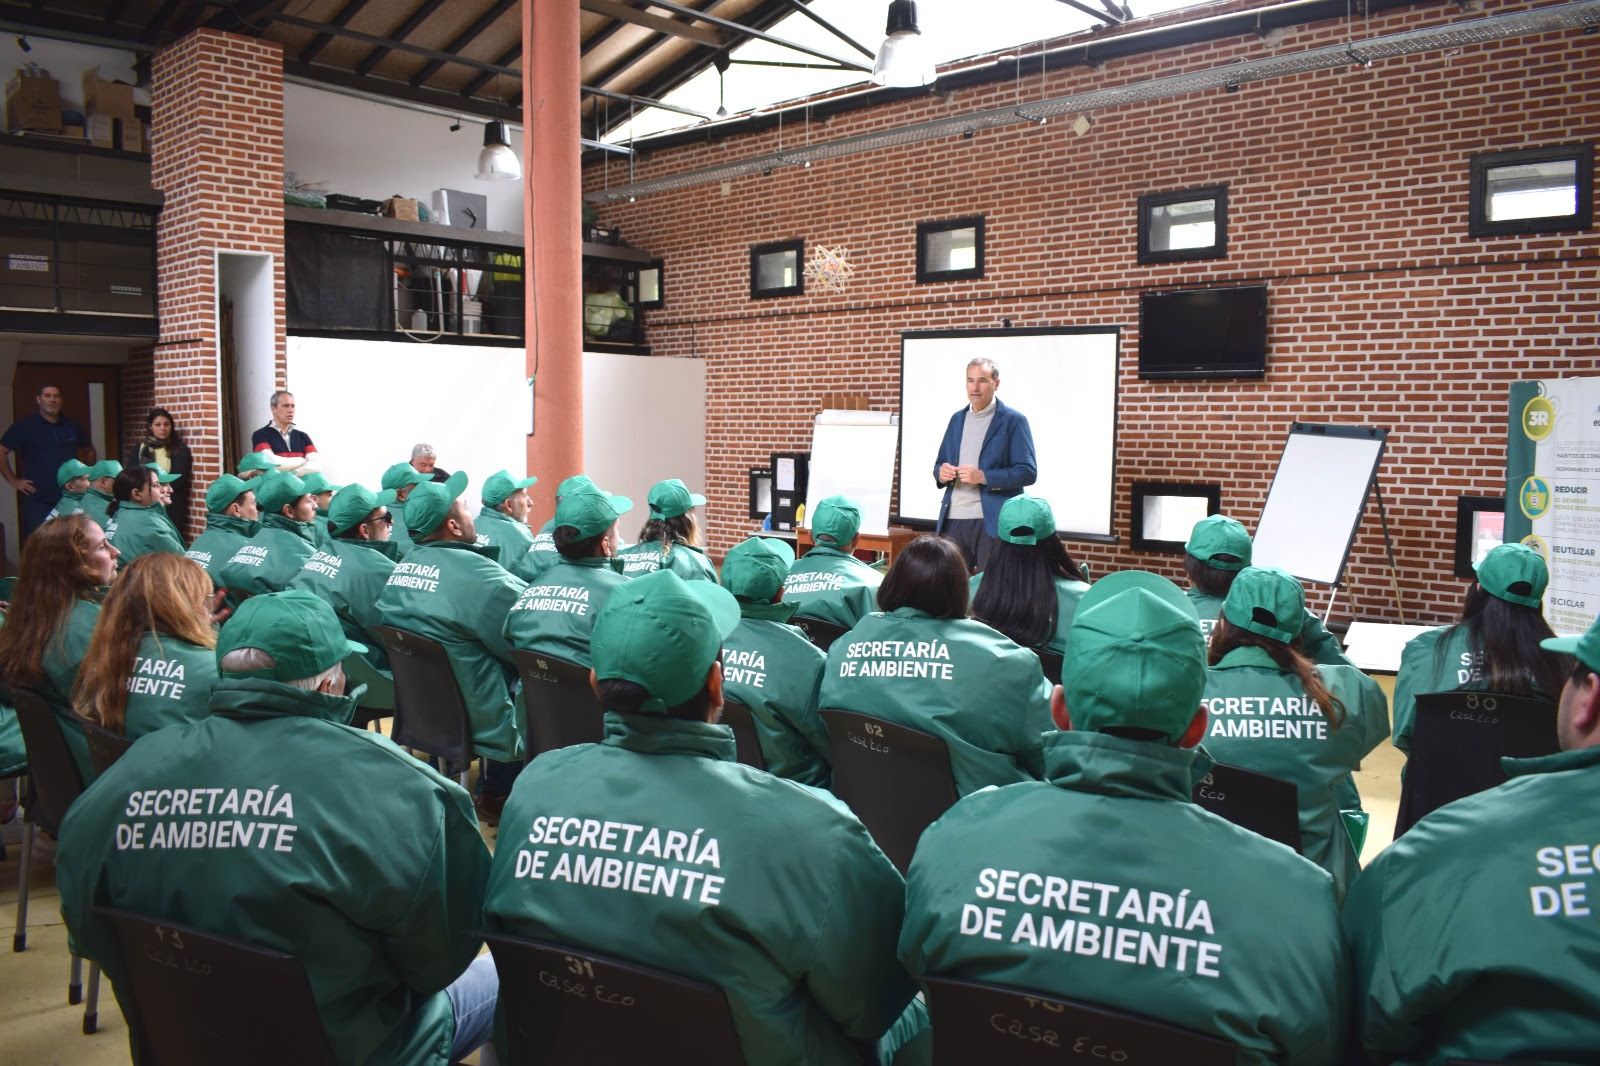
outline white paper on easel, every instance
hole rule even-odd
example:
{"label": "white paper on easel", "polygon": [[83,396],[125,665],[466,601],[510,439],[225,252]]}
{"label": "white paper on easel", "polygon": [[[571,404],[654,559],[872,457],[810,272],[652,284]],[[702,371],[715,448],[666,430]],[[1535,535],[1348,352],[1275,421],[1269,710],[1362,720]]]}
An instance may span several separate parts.
{"label": "white paper on easel", "polygon": [[806,507],[807,525],[817,503],[833,494],[847,496],[861,508],[861,533],[887,535],[894,467],[899,432],[896,417],[890,412],[850,411],[823,411],[817,418],[810,456]]}
{"label": "white paper on easel", "polygon": [[795,487],[795,460],[791,458],[778,458],[774,474],[774,488],[778,491],[793,491]]}

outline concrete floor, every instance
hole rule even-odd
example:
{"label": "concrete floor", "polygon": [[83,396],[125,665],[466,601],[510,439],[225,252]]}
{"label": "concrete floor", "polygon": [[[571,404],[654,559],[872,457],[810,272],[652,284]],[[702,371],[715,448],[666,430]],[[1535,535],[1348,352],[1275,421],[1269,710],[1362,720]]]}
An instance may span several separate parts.
{"label": "concrete floor", "polygon": [[[102,982],[98,1032],[90,1036],[81,1035],[82,1007],[67,1005],[69,959],[50,858],[50,847],[39,848],[32,868],[27,951],[16,955],[0,944],[0,1066],[129,1066],[127,1029],[108,985]],[[1403,756],[1386,742],[1368,759],[1355,778],[1372,821],[1361,861],[1367,862],[1390,843],[1398,804]],[[20,854],[20,823],[0,827],[7,844],[8,857],[0,866],[0,915],[8,932],[14,926]],[[1377,678],[1392,698],[1392,677]],[[485,839],[493,848],[495,830],[485,829]]]}

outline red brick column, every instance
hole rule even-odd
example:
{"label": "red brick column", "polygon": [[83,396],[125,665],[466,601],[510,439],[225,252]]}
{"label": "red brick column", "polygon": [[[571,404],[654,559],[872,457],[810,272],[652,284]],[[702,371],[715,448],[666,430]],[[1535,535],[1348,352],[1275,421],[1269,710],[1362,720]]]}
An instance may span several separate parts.
{"label": "red brick column", "polygon": [[170,410],[194,454],[190,537],[201,530],[205,511],[200,493],[221,471],[221,395],[219,367],[217,252],[270,253],[275,260],[275,357],[278,381],[284,379],[282,51],[276,43],[200,29],[159,53],[154,59],[152,93],[152,183],[166,197],[157,228],[158,305],[160,330],[153,361],[154,402]]}

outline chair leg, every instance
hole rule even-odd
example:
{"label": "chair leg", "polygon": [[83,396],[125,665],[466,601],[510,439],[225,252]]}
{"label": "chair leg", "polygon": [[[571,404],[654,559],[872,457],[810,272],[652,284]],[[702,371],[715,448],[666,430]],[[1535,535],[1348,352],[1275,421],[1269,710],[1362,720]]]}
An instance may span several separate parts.
{"label": "chair leg", "polygon": [[81,956],[73,955],[71,959],[71,965],[68,1001],[69,1005],[76,1005],[83,1000],[82,983],[82,960]]}
{"label": "chair leg", "polygon": [[22,851],[19,863],[19,876],[17,912],[13,943],[13,952],[20,952],[26,949],[26,932],[32,847],[34,840],[35,828],[33,822],[28,822],[25,827],[24,838],[21,845]]}
{"label": "chair leg", "polygon": [[88,981],[88,992],[82,1026],[83,1035],[92,1035],[97,1031],[98,997],[100,978],[100,970],[98,964],[91,960]]}

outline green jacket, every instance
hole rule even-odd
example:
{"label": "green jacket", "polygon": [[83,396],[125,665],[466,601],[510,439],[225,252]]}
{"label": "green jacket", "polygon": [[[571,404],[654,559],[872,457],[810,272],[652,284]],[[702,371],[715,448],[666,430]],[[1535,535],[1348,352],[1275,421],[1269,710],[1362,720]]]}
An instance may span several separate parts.
{"label": "green jacket", "polygon": [[802,631],[786,623],[794,612],[792,605],[741,603],[742,620],[723,643],[722,673],[725,698],[748,705],[766,767],[769,773],[822,788],[832,787],[828,732],[816,710],[827,656],[807,639]]}
{"label": "green jacket", "polygon": [[263,517],[259,531],[219,568],[212,570],[213,583],[220,587],[240,590],[253,595],[285,590],[315,552],[312,523],[294,521],[280,514],[270,514]]}
{"label": "green jacket", "polygon": [[12,707],[5,703],[0,703],[0,777],[11,776],[24,771],[27,765],[26,749],[21,735],[20,724]]}
{"label": "green jacket", "polygon": [[488,928],[585,947],[717,984],[725,991],[747,1062],[764,1066],[855,1066],[859,1062],[846,1040],[874,1041],[888,1029],[915,990],[893,955],[903,908],[903,881],[859,822],[831,795],[735,763],[732,732],[725,726],[608,712],[603,743],[563,748],[540,756],[520,775],[501,817],[502,833],[485,903]]}
{"label": "green jacket", "polygon": [[107,510],[114,497],[91,487],[86,491],[75,510],[63,513],[84,513],[103,528],[108,522]]}
{"label": "green jacket", "polygon": [[336,1057],[343,1064],[444,1066],[454,1026],[446,986],[470,964],[482,942],[467,934],[479,928],[489,860],[468,794],[378,734],[348,727],[355,700],[303,691],[262,679],[228,677],[213,692],[211,717],[144,737],[74,804],[64,823],[57,858],[57,881],[73,951],[99,961],[121,1000],[125,980],[112,928],[90,915],[94,904],[124,907],[295,955],[304,963]]}
{"label": "green jacket", "polygon": [[537,581],[544,572],[564,560],[554,545],[554,521],[552,517],[531,539],[529,548],[525,556],[517,561],[522,571],[527,573],[529,582]]}
{"label": "green jacket", "polygon": [[445,646],[473,724],[475,751],[491,761],[520,761],[524,752],[524,724],[512,701],[511,686],[517,675],[503,633],[506,614],[525,588],[524,583],[471,545],[458,542],[432,542],[414,545],[390,574],[376,604],[382,623],[438,641]]}
{"label": "green jacket", "polygon": [[220,570],[259,530],[261,524],[224,514],[207,513],[205,530],[193,541],[185,555],[196,562],[211,575],[216,575]]}
{"label": "green jacket", "polygon": [[386,667],[388,660],[380,638],[373,629],[383,623],[376,603],[395,567],[395,549],[391,542],[331,538],[324,547],[316,551],[288,584],[288,588],[309,590],[332,606],[348,639],[367,645],[371,651],[365,658],[381,668]]}
{"label": "green jacket", "polygon": [[[1068,635],[1079,602],[1090,587],[1088,583],[1055,576],[1052,581],[1057,601],[1057,617],[1055,631],[1041,649],[1063,656],[1068,643]],[[983,577],[982,571],[969,578],[969,595],[975,598]]]}
{"label": "green jacket", "polygon": [[130,501],[122,501],[106,528],[106,536],[119,551],[122,566],[143,555],[158,552],[168,552],[183,555],[186,548],[162,508],[158,505],[144,506]]}
{"label": "green jacket", "polygon": [[[1330,1066],[1339,1062],[1348,1014],[1348,969],[1329,875],[1292,851],[1213,815],[1190,801],[1191,786],[1210,764],[1201,753],[1098,733],[1052,732],[1045,737],[1046,780],[977,793],[960,801],[923,834],[908,874],[907,911],[900,942],[900,959],[913,974],[946,975],[1029,989],[1141,1014],[1232,1042],[1239,1048],[1237,1066]],[[1048,1026],[1049,1014],[1024,1019]],[[1071,1049],[1076,1033],[1059,1036]]]}
{"label": "green jacket", "polygon": [[1337,729],[1306,694],[1297,677],[1281,671],[1265,650],[1249,646],[1234,649],[1209,671],[1203,701],[1211,715],[1204,746],[1214,761],[1259,772],[1296,785],[1303,854],[1331,873],[1340,900],[1359,871],[1359,857],[1340,815],[1341,804],[1335,790],[1389,733],[1387,699],[1378,683],[1354,667],[1322,666],[1317,668],[1331,693],[1344,706],[1344,722]]}
{"label": "green jacket", "polygon": [[965,795],[983,787],[1038,779],[1043,769],[1041,735],[1051,727],[1048,703],[1051,689],[1042,672],[1038,657],[984,624],[968,619],[938,619],[906,606],[892,612],[871,614],[831,645],[818,706],[867,714],[939,736],[948,744],[958,794]]}
{"label": "green jacket", "polygon": [[129,684],[129,692],[124,718],[124,735],[131,740],[168,726],[198,721],[208,715],[211,693],[218,680],[217,658],[214,649],[194,645],[170,635],[149,631],[141,639]]}
{"label": "green jacket", "polygon": [[404,501],[397,501],[386,506],[393,517],[390,542],[396,546],[397,558],[403,559],[415,544],[405,525],[404,514]]}
{"label": "green jacket", "polygon": [[634,578],[664,568],[672,571],[685,580],[705,579],[715,582],[718,578],[715,568],[705,554],[704,549],[676,541],[665,553],[659,540],[629,546],[618,551],[617,557],[623,560],[625,577]]}
{"label": "green jacket", "polygon": [[93,782],[96,773],[80,720],[73,710],[71,695],[78,671],[89,647],[93,631],[101,610],[98,600],[80,599],[74,605],[61,639],[48,644],[41,664],[45,677],[40,692],[56,713],[58,723],[84,783]]}
{"label": "green jacket", "polygon": [[[1354,666],[1353,662],[1345,655],[1337,638],[1327,630],[1323,622],[1307,608],[1304,618],[1300,638],[1307,655],[1317,664]],[[1197,588],[1191,586],[1185,589],[1186,594],[1196,609],[1203,632],[1208,642],[1223,604],[1223,599],[1206,595]]]}
{"label": "green jacket", "polygon": [[506,569],[524,581],[532,581],[536,575],[535,570],[527,556],[532,545],[534,534],[525,523],[516,520],[498,510],[484,506],[475,519],[477,534],[476,543],[479,548],[494,546],[499,549],[499,560]]}
{"label": "green jacket", "polygon": [[1343,914],[1352,951],[1359,1040],[1373,1061],[1438,1064],[1451,1060],[1590,1063],[1600,1042],[1600,925],[1593,914],[1598,894],[1593,849],[1600,836],[1600,746],[1533,759],[1505,759],[1509,783],[1451,803],[1427,816],[1377,857],[1354,883]]}
{"label": "green jacket", "polygon": [[614,589],[626,583],[619,560],[603,557],[591,557],[574,561],[564,559],[527,586],[505,616],[503,634],[506,643],[513,648],[542,651],[586,667],[591,665],[589,649],[591,631],[595,619]]}
{"label": "green jacket", "polygon": [[81,509],[81,502],[84,497],[85,493],[71,493],[63,492],[58,502],[46,516],[45,522],[61,516],[76,513]]}
{"label": "green jacket", "polygon": [[1416,695],[1480,686],[1482,678],[1479,654],[1472,649],[1469,629],[1465,625],[1440,627],[1420,634],[1405,645],[1394,685],[1393,716],[1394,721],[1393,742],[1395,747],[1408,754],[1415,721]]}
{"label": "green jacket", "polygon": [[876,593],[884,575],[846,552],[820,545],[813,548],[792,564],[784,585],[783,602],[796,605],[798,614],[851,628],[867,615],[877,610]]}

